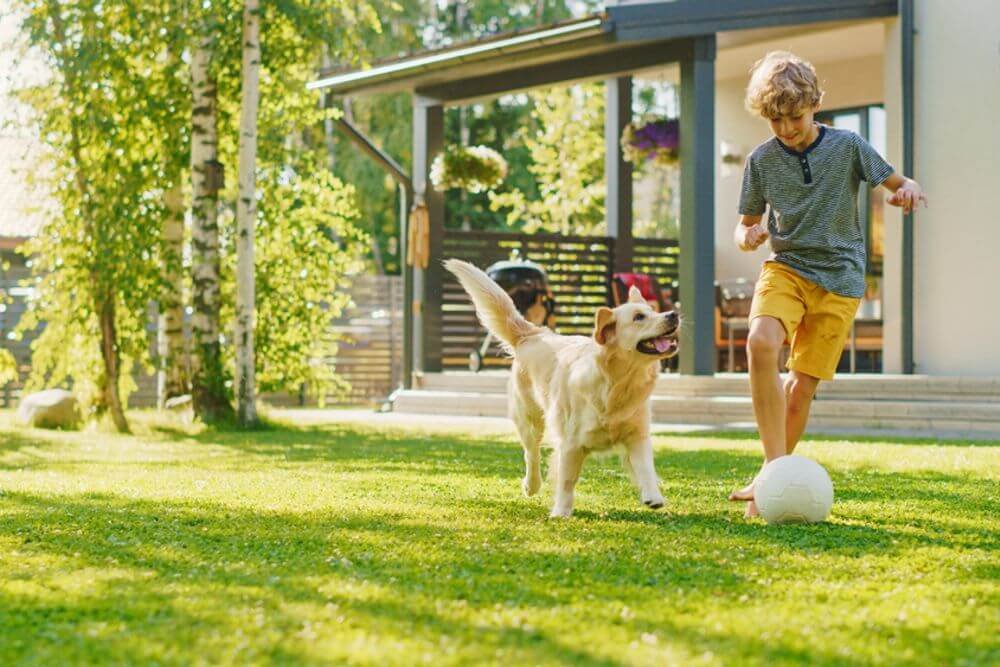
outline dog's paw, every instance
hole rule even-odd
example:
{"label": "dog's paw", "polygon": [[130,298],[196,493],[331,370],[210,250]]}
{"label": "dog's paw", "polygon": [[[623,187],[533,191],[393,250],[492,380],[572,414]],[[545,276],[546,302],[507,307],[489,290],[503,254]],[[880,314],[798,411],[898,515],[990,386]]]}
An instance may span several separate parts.
{"label": "dog's paw", "polygon": [[535,495],[539,490],[541,486],[541,477],[535,477],[525,476],[522,480],[522,489],[525,495],[529,497]]}
{"label": "dog's paw", "polygon": [[556,506],[552,508],[550,514],[550,518],[559,519],[563,519],[572,517],[572,507],[560,507]]}
{"label": "dog's paw", "polygon": [[643,498],[642,502],[648,507],[655,510],[660,509],[665,506],[665,501],[663,497],[659,494],[655,496],[648,498]]}

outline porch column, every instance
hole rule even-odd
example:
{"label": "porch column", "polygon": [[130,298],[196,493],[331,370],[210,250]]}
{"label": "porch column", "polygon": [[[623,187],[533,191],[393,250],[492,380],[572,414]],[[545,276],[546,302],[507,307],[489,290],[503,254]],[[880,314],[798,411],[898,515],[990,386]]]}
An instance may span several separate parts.
{"label": "porch column", "polygon": [[414,371],[418,373],[422,371],[437,372],[441,370],[441,313],[443,269],[442,264],[444,221],[444,193],[434,190],[430,183],[429,174],[432,161],[443,149],[444,119],[442,105],[439,101],[414,94],[413,106],[413,172],[412,176],[415,199],[423,198],[427,206],[429,217],[429,259],[427,269],[414,268],[413,329],[409,333],[413,338]]}
{"label": "porch column", "polygon": [[715,291],[714,286],[714,230],[715,222],[714,199],[715,172],[714,97],[714,63],[716,52],[715,35],[695,38],[692,58],[681,61],[680,164],[681,205],[680,209],[679,286],[683,317],[686,321],[680,348],[680,373],[696,375],[710,375],[714,373],[716,360],[714,328]]}
{"label": "porch column", "polygon": [[631,120],[632,106],[632,76],[624,76],[605,80],[605,140],[606,218],[608,235],[614,239],[614,258],[613,269],[617,272],[628,272],[632,270],[633,250],[633,225],[632,208],[633,200],[632,177],[632,165],[623,159],[620,143],[621,132]]}

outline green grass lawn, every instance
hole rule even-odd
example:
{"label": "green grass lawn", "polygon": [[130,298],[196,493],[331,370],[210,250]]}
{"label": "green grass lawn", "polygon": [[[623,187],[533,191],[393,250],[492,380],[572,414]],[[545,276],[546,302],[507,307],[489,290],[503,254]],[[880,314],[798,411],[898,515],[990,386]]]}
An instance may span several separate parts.
{"label": "green grass lawn", "polygon": [[218,433],[164,422],[136,413],[136,436],[21,430],[0,414],[0,665],[35,664],[503,664],[655,665],[676,664],[996,664],[999,660],[1000,444],[810,440],[800,450],[828,467],[838,493],[831,520],[823,525],[772,527],[742,520],[742,507],[725,502],[726,493],[748,479],[759,463],[758,444],[745,436],[658,436],[657,464],[669,509],[657,513],[642,507],[616,457],[588,460],[578,490],[574,519],[547,520],[549,490],[530,500],[520,496],[521,452],[513,437],[336,426],[288,427],[253,433]]}

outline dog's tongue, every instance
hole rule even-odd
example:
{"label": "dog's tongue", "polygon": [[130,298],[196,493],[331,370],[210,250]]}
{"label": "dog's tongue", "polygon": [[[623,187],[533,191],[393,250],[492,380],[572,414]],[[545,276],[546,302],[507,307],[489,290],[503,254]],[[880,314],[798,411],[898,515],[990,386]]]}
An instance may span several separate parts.
{"label": "dog's tongue", "polygon": [[664,337],[654,339],[653,343],[658,353],[662,353],[668,350],[671,346],[671,341]]}

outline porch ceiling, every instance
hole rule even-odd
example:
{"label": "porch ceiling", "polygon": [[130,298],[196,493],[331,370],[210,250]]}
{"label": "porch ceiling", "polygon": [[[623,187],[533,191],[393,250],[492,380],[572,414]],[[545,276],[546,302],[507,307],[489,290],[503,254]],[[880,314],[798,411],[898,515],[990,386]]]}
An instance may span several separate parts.
{"label": "porch ceiling", "polygon": [[716,1],[696,0],[674,0],[609,6],[604,13],[528,30],[510,32],[377,62],[370,68],[359,70],[325,70],[308,87],[336,94],[367,94],[379,92],[409,91],[432,99],[453,104],[540,86],[616,75],[690,58],[692,38],[720,33],[719,47],[735,46],[744,41],[758,41],[763,34],[779,34],[809,24],[823,24],[827,28],[840,22],[897,15],[897,0],[743,0]]}

